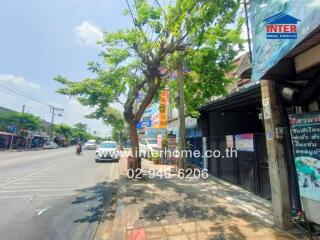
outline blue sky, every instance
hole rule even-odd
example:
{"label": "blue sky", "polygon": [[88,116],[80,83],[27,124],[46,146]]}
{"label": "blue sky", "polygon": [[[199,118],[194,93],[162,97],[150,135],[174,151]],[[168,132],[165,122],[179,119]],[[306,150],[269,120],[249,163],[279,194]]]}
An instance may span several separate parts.
{"label": "blue sky", "polygon": [[[99,49],[94,42],[102,36],[101,30],[110,31],[132,25],[129,16],[123,16],[122,11],[126,7],[125,1],[113,0],[0,0],[0,106],[8,107],[12,109],[21,111],[22,105],[26,104],[25,111],[39,116],[48,121],[52,118],[48,106],[37,102],[47,103],[64,108],[65,112],[62,117],[56,117],[56,122],[65,122],[72,124],[79,122],[87,123],[91,131],[97,131],[101,134],[106,134],[111,130],[98,120],[88,120],[83,116],[90,112],[89,108],[81,106],[75,99],[60,95],[54,92],[60,85],[52,79],[59,74],[69,79],[78,81],[91,75],[87,68],[87,62],[98,60]],[[28,96],[22,98],[21,93]]]}

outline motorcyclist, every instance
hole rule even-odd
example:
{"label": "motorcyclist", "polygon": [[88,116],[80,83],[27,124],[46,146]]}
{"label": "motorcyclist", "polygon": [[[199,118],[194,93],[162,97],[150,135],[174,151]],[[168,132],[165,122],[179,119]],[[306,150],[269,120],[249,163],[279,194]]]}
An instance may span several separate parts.
{"label": "motorcyclist", "polygon": [[77,144],[76,152],[79,156],[80,155],[82,151],[82,146],[80,142]]}

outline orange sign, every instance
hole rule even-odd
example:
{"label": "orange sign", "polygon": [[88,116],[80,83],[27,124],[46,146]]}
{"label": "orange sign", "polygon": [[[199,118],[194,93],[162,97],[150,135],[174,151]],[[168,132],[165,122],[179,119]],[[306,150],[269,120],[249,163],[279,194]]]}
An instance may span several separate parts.
{"label": "orange sign", "polygon": [[161,93],[160,97],[159,112],[159,128],[166,128],[167,126],[167,113],[166,109],[168,96],[168,91],[164,90]]}

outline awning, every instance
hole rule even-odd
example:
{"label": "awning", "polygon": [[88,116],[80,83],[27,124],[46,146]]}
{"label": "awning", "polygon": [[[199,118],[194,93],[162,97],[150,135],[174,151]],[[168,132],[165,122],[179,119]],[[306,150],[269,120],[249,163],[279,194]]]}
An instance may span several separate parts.
{"label": "awning", "polygon": [[219,112],[227,112],[231,111],[234,112],[238,112],[252,109],[256,111],[259,106],[261,109],[261,93],[260,82],[257,83],[249,87],[241,89],[237,92],[233,93],[219,99],[213,101],[199,108],[199,111],[203,113],[204,112],[214,111]]}
{"label": "awning", "polygon": [[17,136],[17,134],[15,134],[7,132],[1,132],[0,130],[0,135],[13,136],[11,135]]}

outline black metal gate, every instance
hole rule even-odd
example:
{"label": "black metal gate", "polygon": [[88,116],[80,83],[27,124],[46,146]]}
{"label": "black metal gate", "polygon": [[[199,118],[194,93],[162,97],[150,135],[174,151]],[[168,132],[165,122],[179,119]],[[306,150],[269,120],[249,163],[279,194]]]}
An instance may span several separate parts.
{"label": "black metal gate", "polygon": [[[230,156],[228,157],[224,154],[226,149],[232,150],[227,144],[226,136],[209,137],[207,141],[208,145],[208,150],[214,151],[217,150],[221,152],[221,156],[217,157],[213,156],[208,159],[208,171],[213,175],[229,182],[240,186],[247,190],[267,199],[271,200],[271,192],[268,165],[265,137],[265,133],[253,133],[253,149],[247,150],[238,150],[234,148],[237,152],[236,155]],[[232,135],[233,144],[235,141],[235,135]],[[231,135],[228,135],[229,139],[230,139]]]}

